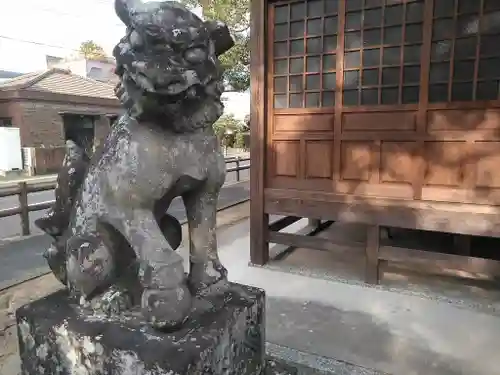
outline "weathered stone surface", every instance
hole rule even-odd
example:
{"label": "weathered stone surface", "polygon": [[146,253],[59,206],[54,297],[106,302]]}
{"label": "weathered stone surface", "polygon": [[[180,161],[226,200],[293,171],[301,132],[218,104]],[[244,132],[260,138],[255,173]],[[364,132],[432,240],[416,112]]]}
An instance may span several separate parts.
{"label": "weathered stone surface", "polygon": [[255,375],[263,373],[264,359],[264,330],[265,296],[262,290],[237,284],[229,284],[229,288],[220,293],[212,293],[202,300],[198,299],[192,316],[181,329],[169,334],[161,333],[145,324],[140,315],[131,311],[129,316],[113,319],[101,316],[87,315],[78,304],[70,304],[66,291],[61,291],[25,306],[17,311],[17,317],[23,374],[70,375],[129,375],[175,375],[204,374],[223,375]]}
{"label": "weathered stone surface", "polygon": [[49,274],[12,287],[4,290],[0,291],[0,374],[4,375],[17,375],[18,371],[14,369],[18,366],[18,344],[15,313],[16,309],[31,301],[37,300],[62,288],[62,286],[51,273]]}

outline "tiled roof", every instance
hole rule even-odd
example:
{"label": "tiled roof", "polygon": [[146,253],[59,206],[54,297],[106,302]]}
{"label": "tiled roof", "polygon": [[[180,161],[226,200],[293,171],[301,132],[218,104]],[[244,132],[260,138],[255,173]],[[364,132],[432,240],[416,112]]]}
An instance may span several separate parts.
{"label": "tiled roof", "polygon": [[43,73],[44,72],[31,72],[33,73],[29,73],[23,74],[5,81],[0,84],[0,89],[9,88],[17,88],[21,86],[23,86],[27,84],[32,80]]}
{"label": "tiled roof", "polygon": [[79,96],[110,99],[116,99],[114,92],[114,86],[110,84],[79,76],[71,73],[70,71],[55,68],[42,72],[37,72],[25,74],[7,81],[0,83],[0,91],[5,90],[26,90]]}
{"label": "tiled roof", "polygon": [[0,70],[0,79],[10,79],[22,75],[22,73],[15,72],[11,71]]}

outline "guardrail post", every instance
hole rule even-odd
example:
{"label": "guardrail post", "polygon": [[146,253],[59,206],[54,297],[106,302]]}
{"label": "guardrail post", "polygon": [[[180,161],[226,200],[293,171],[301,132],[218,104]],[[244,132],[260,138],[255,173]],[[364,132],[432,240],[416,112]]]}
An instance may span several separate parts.
{"label": "guardrail post", "polygon": [[240,182],[240,158],[241,157],[237,156],[235,161],[236,165],[236,178],[237,182]]}
{"label": "guardrail post", "polygon": [[19,196],[20,214],[22,231],[22,235],[25,236],[30,235],[29,209],[28,202],[28,188],[26,182],[19,182]]}

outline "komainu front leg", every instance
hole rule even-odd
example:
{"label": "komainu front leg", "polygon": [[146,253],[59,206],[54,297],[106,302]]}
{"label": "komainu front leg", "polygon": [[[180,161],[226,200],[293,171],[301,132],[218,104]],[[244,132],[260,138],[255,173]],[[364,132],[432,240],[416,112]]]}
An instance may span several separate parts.
{"label": "komainu front leg", "polygon": [[66,253],[68,257],[66,265],[66,275],[68,287],[74,294],[79,295],[87,299],[104,290],[111,285],[116,271],[113,254],[97,234],[82,234],[70,238],[66,244]]}
{"label": "komainu front leg", "polygon": [[142,312],[146,319],[155,327],[159,329],[172,329],[183,323],[187,318],[191,309],[191,296],[186,283],[182,257],[173,250],[157,223],[152,212],[144,209],[136,209],[129,215],[133,218],[126,222],[123,232],[127,240],[133,249],[140,264],[139,269],[139,278],[143,288],[141,303]]}
{"label": "komainu front leg", "polygon": [[216,218],[218,191],[208,190],[203,187],[185,194],[183,198],[186,209],[189,228],[190,252],[190,268],[189,283],[193,293],[198,293],[219,281],[227,279],[227,270],[219,261],[216,231]]}

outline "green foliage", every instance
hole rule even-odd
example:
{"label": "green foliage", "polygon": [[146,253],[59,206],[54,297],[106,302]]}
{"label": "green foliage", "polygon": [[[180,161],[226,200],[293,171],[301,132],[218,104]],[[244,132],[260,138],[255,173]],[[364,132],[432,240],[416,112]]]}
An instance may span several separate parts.
{"label": "green foliage", "polygon": [[245,138],[245,133],[241,132],[237,132],[239,133],[236,133],[235,142],[234,146],[237,148],[241,149],[245,149],[246,147],[245,141],[246,137]]}
{"label": "green foliage", "polygon": [[242,122],[235,118],[233,114],[225,114],[218,119],[213,125],[214,131],[219,138],[221,138],[229,132],[236,133],[242,129]]}
{"label": "green foliage", "polygon": [[240,139],[241,135],[244,131],[244,123],[236,118],[235,118],[233,114],[228,114],[221,116],[218,121],[213,124],[213,128],[215,133],[220,140],[222,145],[229,147],[235,147],[242,142]]}
{"label": "green foliage", "polygon": [[85,58],[90,59],[102,59],[107,57],[105,52],[103,48],[92,40],[87,40],[89,41],[82,42],[79,48],[79,51]]}
{"label": "green foliage", "polygon": [[243,122],[243,128],[245,132],[249,132],[250,130],[250,116],[248,113],[245,117],[244,121]]}
{"label": "green foliage", "polygon": [[250,61],[249,44],[249,39],[250,19],[249,12],[250,0],[181,0],[182,3],[191,8],[202,6],[205,19],[216,19],[225,22],[228,26],[232,34],[235,41],[235,46],[219,58],[225,71],[224,76],[225,81],[236,91],[244,91],[250,87],[250,76],[249,65]]}

